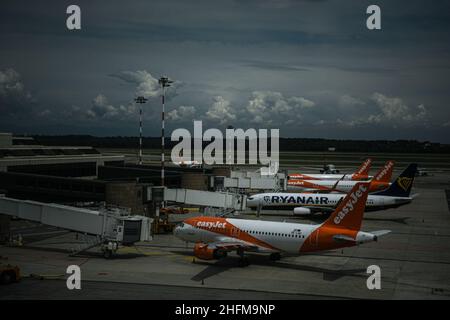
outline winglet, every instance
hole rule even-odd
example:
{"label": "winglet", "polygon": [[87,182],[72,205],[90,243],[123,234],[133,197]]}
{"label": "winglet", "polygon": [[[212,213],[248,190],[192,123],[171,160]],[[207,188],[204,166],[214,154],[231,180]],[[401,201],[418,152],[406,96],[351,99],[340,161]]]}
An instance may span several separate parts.
{"label": "winglet", "polygon": [[372,162],[372,158],[368,158],[361,164],[357,171],[356,170],[352,177],[352,180],[356,180],[367,179],[368,177]]}
{"label": "winglet", "polygon": [[394,166],[395,162],[392,160],[390,160],[386,162],[386,163],[377,173],[374,177],[373,180],[374,181],[386,183],[389,183],[392,176]]}
{"label": "winglet", "polygon": [[359,182],[361,183],[356,183],[352,189],[343,200],[342,200],[337,208],[323,224],[323,226],[327,226],[335,228],[341,228],[354,230],[359,231],[361,226],[362,221],[366,203],[369,191],[369,182]]}

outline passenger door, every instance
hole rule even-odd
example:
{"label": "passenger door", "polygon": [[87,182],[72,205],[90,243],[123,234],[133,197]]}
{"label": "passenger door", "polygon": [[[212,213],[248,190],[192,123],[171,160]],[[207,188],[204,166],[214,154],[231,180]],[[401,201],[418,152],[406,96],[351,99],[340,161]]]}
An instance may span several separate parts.
{"label": "passenger door", "polygon": [[234,237],[239,238],[240,233],[240,229],[236,228],[237,227],[232,227],[231,232],[231,236]]}

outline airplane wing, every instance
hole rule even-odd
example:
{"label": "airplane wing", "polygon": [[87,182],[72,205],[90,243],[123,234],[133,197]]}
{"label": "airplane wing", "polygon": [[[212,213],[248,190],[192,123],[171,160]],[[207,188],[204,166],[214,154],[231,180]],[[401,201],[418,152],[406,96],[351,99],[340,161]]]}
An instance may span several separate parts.
{"label": "airplane wing", "polygon": [[335,188],[338,186],[339,182],[343,180],[345,177],[345,175],[344,175],[339,179],[338,179],[331,189],[333,190],[331,191],[340,191]]}
{"label": "airplane wing", "polygon": [[323,189],[319,189],[314,192],[318,193],[324,193],[339,192],[343,192],[337,189],[336,189],[339,183],[340,182],[344,179],[346,175],[343,175],[340,179],[336,180],[336,181],[332,187],[330,188]]}

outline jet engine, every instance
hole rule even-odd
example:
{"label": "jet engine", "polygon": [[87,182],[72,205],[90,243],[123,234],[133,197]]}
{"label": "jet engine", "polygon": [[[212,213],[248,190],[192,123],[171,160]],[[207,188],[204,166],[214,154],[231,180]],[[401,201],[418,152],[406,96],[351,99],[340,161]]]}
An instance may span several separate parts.
{"label": "jet engine", "polygon": [[312,214],[311,209],[302,207],[295,207],[293,211],[294,215],[310,215]]}
{"label": "jet engine", "polygon": [[204,243],[196,243],[194,247],[194,256],[200,259],[207,260],[219,259],[225,257],[227,254],[227,252],[219,249],[214,249],[208,248],[208,245]]}

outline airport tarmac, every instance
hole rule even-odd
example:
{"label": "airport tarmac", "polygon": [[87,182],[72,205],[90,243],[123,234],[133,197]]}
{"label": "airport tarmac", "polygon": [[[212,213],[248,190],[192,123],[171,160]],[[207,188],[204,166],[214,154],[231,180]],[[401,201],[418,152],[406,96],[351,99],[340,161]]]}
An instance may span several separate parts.
{"label": "airport tarmac", "polygon": [[[421,194],[412,203],[397,209],[367,213],[363,222],[362,230],[374,230],[389,229],[393,232],[383,237],[377,242],[346,249],[285,258],[274,263],[262,255],[251,255],[249,267],[238,267],[238,256],[232,254],[222,261],[201,261],[192,257],[192,245],[188,245],[171,235],[155,235],[153,241],[121,249],[115,259],[104,260],[96,248],[85,254],[70,258],[69,253],[83,244],[82,239],[71,232],[22,221],[12,221],[13,232],[23,234],[24,247],[0,247],[0,261],[19,265],[25,278],[21,282],[0,287],[0,299],[107,299],[111,298],[140,299],[144,298],[155,299],[294,299],[333,298],[352,299],[356,298],[373,299],[450,299],[450,219],[449,204],[446,192],[449,187],[450,175],[441,175],[417,178],[413,192]],[[67,265],[78,264],[81,268],[82,287],[80,291],[66,289],[65,278]],[[369,290],[366,285],[368,275],[366,271],[369,265],[378,265],[381,269],[381,290]],[[286,217],[277,215],[263,216],[262,219],[296,221],[302,223],[319,223],[321,219]],[[36,281],[29,275],[39,275],[49,279]],[[243,215],[243,217],[256,219],[255,215]]]}

